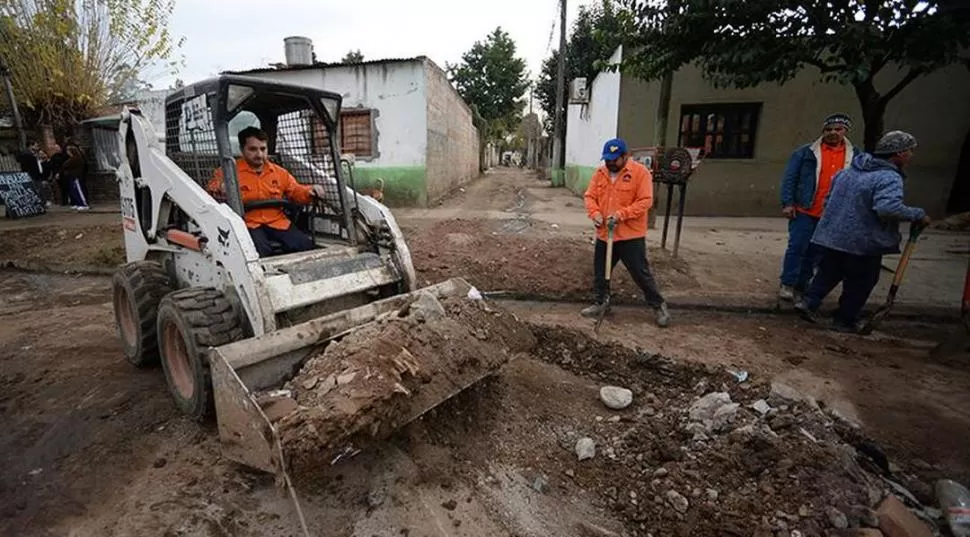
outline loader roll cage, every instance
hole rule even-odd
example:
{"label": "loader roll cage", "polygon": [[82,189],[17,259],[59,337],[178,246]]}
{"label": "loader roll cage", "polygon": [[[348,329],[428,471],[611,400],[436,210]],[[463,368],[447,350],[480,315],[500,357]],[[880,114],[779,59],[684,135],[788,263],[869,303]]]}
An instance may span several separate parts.
{"label": "loader roll cage", "polygon": [[[226,202],[241,217],[256,205],[283,207],[294,224],[315,238],[320,235],[356,244],[350,200],[346,198],[345,182],[339,160],[337,124],[342,99],[339,94],[309,87],[238,75],[223,75],[181,88],[166,98],[166,154],[204,189],[217,166],[222,168]],[[323,203],[315,202],[305,208],[282,200],[263,200],[243,205],[236,169],[236,159],[241,153],[236,137],[239,131],[250,126],[257,126],[267,133],[270,160],[286,169],[302,184],[323,184],[326,194]]]}

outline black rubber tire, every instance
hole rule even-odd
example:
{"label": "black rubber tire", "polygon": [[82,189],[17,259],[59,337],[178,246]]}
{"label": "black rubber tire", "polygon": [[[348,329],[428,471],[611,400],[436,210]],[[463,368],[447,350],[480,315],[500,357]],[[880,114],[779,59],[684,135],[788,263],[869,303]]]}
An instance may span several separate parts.
{"label": "black rubber tire", "polygon": [[112,298],[116,327],[123,346],[124,355],[128,362],[137,367],[144,367],[157,364],[159,360],[156,326],[156,317],[160,300],[173,289],[170,277],[160,264],[150,261],[138,261],[121,266],[115,272],[112,282]]}
{"label": "black rubber tire", "polygon": [[184,413],[200,421],[211,415],[214,408],[210,371],[207,355],[208,348],[220,346],[243,338],[244,334],[239,314],[221,291],[210,288],[191,288],[173,292],[164,297],[159,307],[157,321],[158,344],[167,383],[178,408]]}

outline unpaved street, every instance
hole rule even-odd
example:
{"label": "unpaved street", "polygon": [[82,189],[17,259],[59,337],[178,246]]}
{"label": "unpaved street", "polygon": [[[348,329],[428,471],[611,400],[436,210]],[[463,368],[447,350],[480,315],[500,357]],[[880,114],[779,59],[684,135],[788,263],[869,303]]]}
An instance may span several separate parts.
{"label": "unpaved street", "polygon": [[[841,446],[860,435],[881,448],[895,467],[894,478],[927,503],[928,487],[938,476],[970,481],[970,356],[961,355],[946,363],[931,363],[926,351],[953,326],[919,321],[919,307],[943,315],[951,276],[924,277],[917,262],[908,273],[922,295],[903,289],[905,315],[869,338],[846,336],[806,327],[789,314],[731,313],[742,308],[674,309],[674,324],[664,331],[653,326],[622,269],[614,286],[630,305],[617,308],[594,340],[590,322],[577,316],[578,301],[588,300],[592,245],[579,200],[514,170],[497,170],[434,209],[399,211],[421,278],[430,283],[461,275],[485,291],[507,291],[490,302],[528,324],[538,340],[530,354],[513,361],[497,376],[433,411],[380,446],[299,487],[301,502],[314,535],[497,536],[590,535],[591,524],[623,535],[756,535],[798,528],[805,536],[831,533],[827,508],[838,508],[860,525],[852,510],[888,487],[875,474],[839,457]],[[176,413],[160,369],[134,370],[122,357],[113,324],[109,277],[95,274],[122,259],[114,214],[62,214],[0,231],[0,257],[24,267],[88,271],[85,275],[7,269],[0,273],[0,404],[4,427],[0,442],[0,536],[296,536],[301,534],[290,499],[266,476],[221,459],[214,423],[197,424]],[[651,259],[672,302],[697,305],[760,304],[769,312],[778,256],[749,256],[754,238],[775,244],[776,231],[690,227],[685,234],[683,260],[651,248]],[[688,411],[698,396],[721,390],[741,405],[733,422],[698,435]],[[959,268],[960,256],[946,253],[949,244],[967,240],[965,235],[931,234],[922,264]],[[635,395],[630,409],[611,412],[597,398],[604,384],[627,386]],[[818,400],[823,410],[768,395],[774,379]],[[572,448],[585,435],[598,445],[595,458],[579,462]],[[764,397],[774,409],[763,418],[749,406]],[[709,238],[723,235],[727,253],[706,248]],[[725,370],[749,372],[749,380],[740,384]],[[857,432],[832,412],[862,426]],[[501,300],[511,295],[542,300]]]}

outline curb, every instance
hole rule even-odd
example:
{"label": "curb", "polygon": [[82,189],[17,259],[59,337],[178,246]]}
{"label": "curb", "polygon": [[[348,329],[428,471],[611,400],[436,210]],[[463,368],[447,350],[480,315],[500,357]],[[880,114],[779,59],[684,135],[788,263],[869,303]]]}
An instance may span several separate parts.
{"label": "curb", "polygon": [[[668,300],[668,306],[672,309],[688,311],[704,311],[749,314],[765,314],[798,316],[792,308],[781,308],[773,298],[747,298],[695,299],[681,297]],[[960,323],[960,309],[929,305],[903,304],[895,304],[890,316],[895,319],[925,322]],[[584,305],[589,305],[589,297],[568,296],[554,297],[532,293],[500,292],[482,292],[485,296],[497,301],[552,303]],[[643,301],[614,296],[611,300],[611,305],[623,307],[643,307]],[[878,302],[872,304],[882,304]]]}

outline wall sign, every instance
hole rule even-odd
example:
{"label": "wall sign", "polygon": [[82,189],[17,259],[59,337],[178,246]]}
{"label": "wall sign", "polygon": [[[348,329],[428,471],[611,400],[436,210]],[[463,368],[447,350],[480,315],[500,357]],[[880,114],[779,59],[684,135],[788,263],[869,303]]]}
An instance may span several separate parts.
{"label": "wall sign", "polygon": [[0,197],[6,207],[7,216],[11,218],[20,218],[41,215],[46,213],[45,203],[36,186],[30,177],[26,172],[0,172]]}

